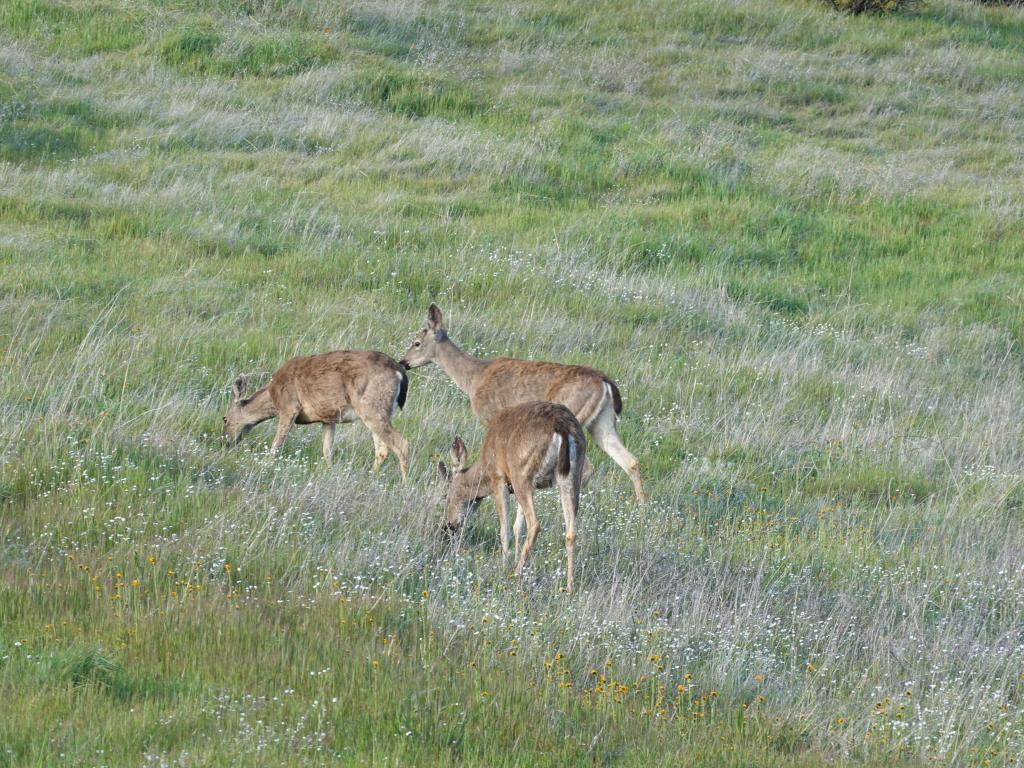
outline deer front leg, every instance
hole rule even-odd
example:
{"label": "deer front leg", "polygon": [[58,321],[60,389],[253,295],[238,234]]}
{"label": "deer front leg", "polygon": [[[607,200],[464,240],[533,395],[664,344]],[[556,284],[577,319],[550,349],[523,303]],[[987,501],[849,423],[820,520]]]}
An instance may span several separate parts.
{"label": "deer front leg", "polygon": [[273,439],[270,450],[271,454],[277,454],[293,424],[298,415],[298,411],[288,413],[280,413],[278,419],[278,424],[274,439]]}
{"label": "deer front leg", "polygon": [[333,459],[335,432],[335,423],[323,423],[323,441],[322,448],[324,459],[329,466]]}

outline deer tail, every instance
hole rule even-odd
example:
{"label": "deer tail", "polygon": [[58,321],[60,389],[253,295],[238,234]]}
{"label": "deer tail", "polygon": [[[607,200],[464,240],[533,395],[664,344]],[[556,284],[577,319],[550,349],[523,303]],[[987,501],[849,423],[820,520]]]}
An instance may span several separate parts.
{"label": "deer tail", "polygon": [[397,406],[400,410],[403,408],[406,401],[409,380],[408,376],[404,370],[397,370],[400,380],[399,389],[396,400]]}

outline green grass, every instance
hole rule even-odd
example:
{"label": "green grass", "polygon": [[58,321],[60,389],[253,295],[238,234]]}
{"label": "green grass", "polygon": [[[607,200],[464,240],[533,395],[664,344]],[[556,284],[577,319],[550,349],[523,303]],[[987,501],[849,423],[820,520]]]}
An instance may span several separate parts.
{"label": "green grass", "polygon": [[335,56],[331,46],[324,42],[300,35],[265,34],[248,37],[235,41],[226,41],[210,25],[188,25],[175,30],[166,37],[160,48],[160,56],[164,63],[177,69],[184,74],[201,75],[218,75],[228,77],[276,77],[300,73],[329,62]]}
{"label": "green grass", "polygon": [[[91,594],[90,578],[71,567],[53,578],[77,587],[56,600],[47,587],[26,590],[4,601],[5,645],[22,636],[6,666],[2,690],[19,698],[19,712],[4,722],[5,764],[90,761],[98,755],[118,765],[154,755],[221,765],[243,760],[260,764],[357,763],[370,762],[564,765],[568,763],[673,764],[685,759],[695,765],[749,765],[751,761],[798,766],[821,764],[806,752],[804,734],[769,723],[752,693],[744,717],[726,715],[710,691],[667,692],[654,680],[618,680],[609,666],[594,676],[594,687],[615,691],[581,694],[565,685],[571,673],[560,654],[539,664],[519,660],[499,627],[471,646],[444,643],[428,621],[426,599],[401,604],[345,598],[317,600],[300,608],[275,603],[271,586],[241,603],[231,589],[211,595],[193,594],[153,616],[155,593],[174,584],[156,568],[144,567],[137,587],[130,582]],[[37,614],[44,605],[56,614],[43,628],[26,627],[22,616]],[[32,728],[38,718],[58,716],[64,727],[56,734]],[[664,701],[673,719],[650,716],[651,701]],[[90,616],[87,625],[73,608],[82,609]],[[244,663],[222,663],[243,655]]]}
{"label": "green grass", "polygon": [[[100,764],[861,765],[1020,765],[1024,753],[1021,500],[1024,472],[1022,137],[1024,10],[936,0],[887,17],[847,17],[808,0],[479,4],[17,0],[0,4],[0,635],[0,765]],[[473,352],[585,363],[607,370],[623,391],[622,436],[639,458],[652,504],[636,509],[626,477],[597,449],[579,526],[577,595],[562,595],[564,559],[555,499],[540,500],[542,534],[526,580],[514,582],[497,553],[494,514],[486,503],[454,548],[436,534],[442,515],[434,464],[458,432],[476,455],[483,435],[464,398],[436,368],[412,371],[408,405],[395,423],[413,446],[411,481],[403,487],[391,462],[373,476],[369,435],[358,425],[340,430],[337,464],[322,468],[317,430],[296,428],[277,462],[266,457],[267,426],[230,452],[217,441],[231,380],[242,371],[260,383],[289,356],[334,348],[375,348],[399,357],[433,300],[447,312],[452,338]]]}

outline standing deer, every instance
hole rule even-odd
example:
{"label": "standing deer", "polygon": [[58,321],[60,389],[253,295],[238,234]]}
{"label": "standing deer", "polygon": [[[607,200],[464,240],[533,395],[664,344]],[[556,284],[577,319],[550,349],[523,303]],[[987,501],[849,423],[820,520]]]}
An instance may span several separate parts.
{"label": "standing deer", "polygon": [[623,406],[617,385],[605,373],[590,367],[501,357],[490,360],[476,358],[464,352],[448,336],[441,310],[432,303],[427,314],[427,325],[418,334],[400,362],[409,369],[432,363],[438,364],[470,399],[471,410],[487,427],[500,409],[530,401],[542,400],[565,405],[589,432],[592,438],[630,477],[638,502],[645,500],[637,460],[625,447],[617,431],[616,423]]}
{"label": "standing deer", "polygon": [[[516,574],[521,575],[528,555],[538,535],[539,525],[534,508],[534,490],[558,486],[565,523],[567,559],[567,591],[571,593],[573,585],[575,528],[586,448],[586,443],[580,423],[568,408],[551,402],[529,402],[501,410],[493,416],[485,436],[479,461],[466,469],[467,449],[461,438],[455,436],[451,451],[453,465],[450,471],[443,462],[438,462],[438,470],[447,484],[447,518],[449,530],[457,530],[482,499],[493,495],[499,518],[502,554],[507,557],[509,552],[507,515],[510,489],[517,499],[517,514],[513,529],[516,557]],[[520,545],[524,522],[527,530],[521,552]]]}
{"label": "standing deer", "polygon": [[371,432],[375,449],[375,471],[384,463],[390,449],[396,454],[403,480],[407,477],[408,443],[391,424],[391,419],[405,403],[409,380],[403,367],[387,355],[373,351],[335,351],[327,353],[290,359],[275,372],[268,384],[246,398],[246,378],[240,375],[232,385],[233,399],[224,418],[224,439],[233,446],[257,424],[276,416],[278,420],[277,430],[271,446],[271,453],[277,452],[293,424],[323,423],[323,456],[329,465],[333,457],[335,425],[360,420]]}

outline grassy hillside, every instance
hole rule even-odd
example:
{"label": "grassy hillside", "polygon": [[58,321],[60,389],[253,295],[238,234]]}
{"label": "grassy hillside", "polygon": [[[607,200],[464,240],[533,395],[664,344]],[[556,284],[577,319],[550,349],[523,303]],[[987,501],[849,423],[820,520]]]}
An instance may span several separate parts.
{"label": "grassy hillside", "polygon": [[[1024,422],[1024,258],[1024,10],[934,0],[891,18],[840,16],[809,0],[721,0],[469,3],[392,0],[326,3],[315,0],[5,0],[0,3],[0,699],[0,765],[895,765],[1018,765],[1024,762]],[[463,396],[438,369],[416,369],[398,427],[413,445],[411,482],[401,485],[393,462],[373,475],[370,437],[359,425],[341,429],[335,467],[319,464],[319,429],[296,428],[276,462],[266,455],[273,427],[261,427],[233,452],[217,441],[230,382],[240,371],[261,382],[290,354],[369,346],[400,356],[432,300],[447,312],[451,337],[477,355],[507,354],[598,365],[618,380],[625,400],[620,432],[639,459],[652,502],[638,509],[625,476],[598,450],[579,525],[577,594],[566,596],[558,499],[541,497],[541,537],[523,583],[501,561],[489,502],[454,548],[436,534],[442,515],[433,461],[459,432],[476,455],[483,435]]]}

